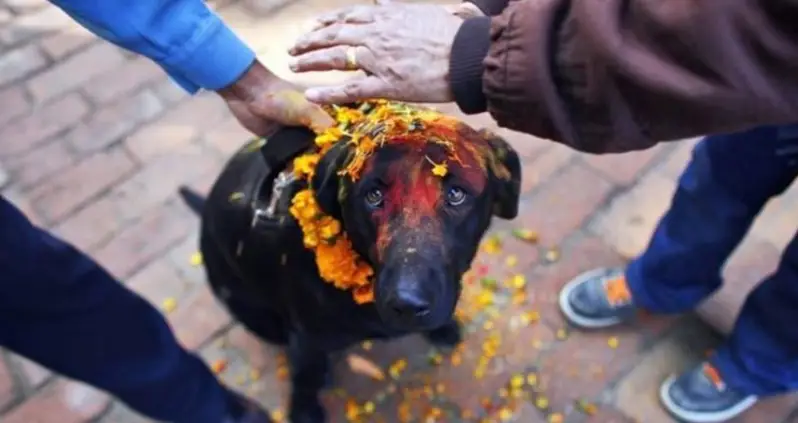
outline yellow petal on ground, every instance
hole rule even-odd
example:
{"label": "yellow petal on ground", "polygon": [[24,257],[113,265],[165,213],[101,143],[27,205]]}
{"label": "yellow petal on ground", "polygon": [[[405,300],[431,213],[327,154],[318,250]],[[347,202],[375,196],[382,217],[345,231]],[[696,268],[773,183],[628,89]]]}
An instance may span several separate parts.
{"label": "yellow petal on ground", "polygon": [[217,359],[219,360],[214,360],[211,365],[211,369],[215,374],[219,374],[223,372],[227,367],[227,361],[223,359]]}
{"label": "yellow petal on ground", "polygon": [[274,421],[278,423],[280,423],[284,421],[285,420],[285,416],[283,411],[278,409],[271,411],[271,416]]}
{"label": "yellow petal on ground", "polygon": [[489,254],[495,254],[501,252],[501,239],[497,236],[493,236],[487,239],[483,245],[483,251]]}
{"label": "yellow petal on ground", "polygon": [[277,375],[278,380],[285,380],[288,378],[289,374],[289,370],[286,366],[282,365],[280,366],[279,366],[276,372],[276,377]]}
{"label": "yellow petal on ground", "polygon": [[537,322],[540,320],[540,313],[537,311],[531,310],[533,311],[528,311],[523,313],[521,317],[523,323],[526,324]]}
{"label": "yellow petal on ground", "polygon": [[550,263],[552,263],[558,261],[560,256],[559,250],[555,248],[550,248],[545,254],[545,260]]}
{"label": "yellow petal on ground", "polygon": [[617,337],[613,336],[608,339],[608,346],[613,349],[616,349],[619,345],[619,340]]}
{"label": "yellow petal on ground", "polygon": [[485,289],[495,290],[498,286],[498,282],[493,278],[488,277],[484,277],[480,279],[480,282],[481,286]]}
{"label": "yellow petal on ground", "polygon": [[595,415],[598,411],[598,406],[594,404],[584,400],[577,400],[576,403],[577,409],[583,413],[589,416]]}
{"label": "yellow petal on ground", "polygon": [[203,258],[201,253],[200,252],[196,252],[191,255],[190,259],[190,263],[192,266],[197,267],[203,264]]}
{"label": "yellow petal on ground", "polygon": [[513,267],[518,263],[518,259],[517,256],[513,255],[509,255],[505,260],[505,265],[508,267]]}
{"label": "yellow petal on ground", "polygon": [[541,396],[536,399],[535,403],[536,407],[540,409],[544,409],[548,407],[549,403],[549,401],[545,396]]}
{"label": "yellow petal on ground", "polygon": [[520,240],[531,243],[535,243],[538,241],[539,237],[538,233],[532,230],[524,229],[516,229],[512,231],[514,237]]}
{"label": "yellow petal on ground", "polygon": [[549,423],[562,423],[564,420],[564,416],[560,413],[554,413],[549,416],[548,422],[549,420]]}
{"label": "yellow petal on ground", "polygon": [[364,357],[354,354],[349,354],[347,357],[347,362],[351,370],[356,373],[366,376],[379,381],[385,380],[385,374],[379,366],[372,361]]}
{"label": "yellow petal on ground", "polygon": [[176,309],[177,307],[177,303],[176,299],[170,297],[163,300],[161,306],[163,312],[166,313],[170,313]]}

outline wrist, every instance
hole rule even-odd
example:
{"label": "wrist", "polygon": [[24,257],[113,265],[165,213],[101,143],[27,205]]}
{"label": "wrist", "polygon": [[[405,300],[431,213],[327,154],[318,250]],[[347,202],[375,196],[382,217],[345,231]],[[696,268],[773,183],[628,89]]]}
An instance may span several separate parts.
{"label": "wrist", "polygon": [[234,99],[249,102],[261,97],[263,93],[268,92],[270,87],[280,79],[256,59],[255,59],[239,78],[229,85],[216,91],[223,99]]}

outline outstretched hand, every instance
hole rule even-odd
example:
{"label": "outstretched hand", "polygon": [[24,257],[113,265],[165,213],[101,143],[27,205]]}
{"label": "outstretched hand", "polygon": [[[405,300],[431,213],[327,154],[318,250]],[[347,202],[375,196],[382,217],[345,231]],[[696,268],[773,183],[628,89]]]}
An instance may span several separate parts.
{"label": "outstretched hand", "polygon": [[245,128],[257,136],[269,136],[281,126],[304,126],[318,132],[335,124],[334,119],[317,104],[308,101],[303,93],[303,89],[274,75],[256,61],[253,65],[240,79],[230,86],[217,91],[226,102],[232,113]]}
{"label": "outstretched hand", "polygon": [[470,4],[442,5],[408,4],[378,1],[376,6],[354,6],[329,13],[320,17],[314,29],[300,38],[288,53],[295,57],[290,69],[296,72],[335,70],[362,70],[366,75],[337,86],[313,88],[304,92],[309,100],[320,103],[342,103],[374,98],[382,98],[401,101],[442,103],[453,100],[448,78],[451,47],[464,18],[481,14],[478,8]]}

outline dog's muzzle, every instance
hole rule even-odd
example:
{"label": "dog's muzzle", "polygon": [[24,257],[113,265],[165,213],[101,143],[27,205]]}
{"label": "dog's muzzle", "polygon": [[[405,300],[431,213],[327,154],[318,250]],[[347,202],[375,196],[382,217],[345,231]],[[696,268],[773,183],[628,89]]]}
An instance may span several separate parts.
{"label": "dog's muzzle", "polygon": [[[444,273],[431,266],[405,265],[395,269],[383,269],[380,273],[377,283],[376,299],[378,309],[383,319],[390,325],[407,330],[420,330],[434,328],[443,324],[448,321],[453,311],[452,301],[448,298],[453,294],[447,287],[447,283]],[[400,260],[396,263],[404,263]]]}

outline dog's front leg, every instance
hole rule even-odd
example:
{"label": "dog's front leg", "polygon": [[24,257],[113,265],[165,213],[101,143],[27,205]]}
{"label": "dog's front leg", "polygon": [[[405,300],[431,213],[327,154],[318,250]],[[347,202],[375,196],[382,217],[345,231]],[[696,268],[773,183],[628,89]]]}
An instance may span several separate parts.
{"label": "dog's front leg", "polygon": [[320,392],[325,386],[331,371],[329,355],[323,350],[314,345],[301,336],[292,336],[288,350],[288,356],[291,373],[292,388],[290,404],[290,419],[292,423],[326,423],[326,413],[319,398]]}

